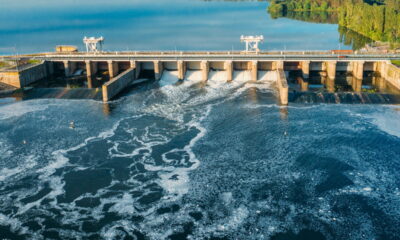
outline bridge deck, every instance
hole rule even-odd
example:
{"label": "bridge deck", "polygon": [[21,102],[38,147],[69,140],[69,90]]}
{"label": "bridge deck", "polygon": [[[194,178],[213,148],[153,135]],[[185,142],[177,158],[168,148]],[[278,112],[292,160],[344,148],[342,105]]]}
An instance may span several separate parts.
{"label": "bridge deck", "polygon": [[400,52],[381,53],[361,52],[355,52],[352,54],[342,54],[329,51],[282,51],[250,53],[235,51],[220,51],[196,52],[192,51],[172,52],[164,52],[156,51],[154,52],[111,52],[89,53],[84,52],[66,53],[44,53],[15,56],[4,56],[0,59],[20,59],[24,58],[54,61],[83,61],[87,60],[96,61],[127,61],[131,60],[142,61],[151,61],[155,60],[166,61],[175,61],[179,60],[188,61],[223,61],[227,60],[240,61],[309,61],[375,61],[400,60]]}

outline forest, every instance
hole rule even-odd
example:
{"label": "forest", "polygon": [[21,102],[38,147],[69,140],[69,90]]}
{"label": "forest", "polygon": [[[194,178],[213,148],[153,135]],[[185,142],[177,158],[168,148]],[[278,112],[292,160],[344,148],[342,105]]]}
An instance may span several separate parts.
{"label": "forest", "polygon": [[[389,42],[397,46],[400,42],[400,0],[371,0],[367,1],[359,0],[272,0],[268,10],[272,17],[284,17],[303,16],[303,21],[324,21],[325,18],[327,23],[336,23],[341,26],[363,35],[375,41],[380,41]],[[333,16],[328,18],[327,13]],[[307,15],[311,18],[306,19]]]}

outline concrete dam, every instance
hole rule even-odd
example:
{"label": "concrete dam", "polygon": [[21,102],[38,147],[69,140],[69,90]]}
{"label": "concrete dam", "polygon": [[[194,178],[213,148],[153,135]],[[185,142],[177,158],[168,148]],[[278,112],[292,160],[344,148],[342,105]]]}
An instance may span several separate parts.
{"label": "concrete dam", "polygon": [[259,52],[255,53],[235,52],[99,52],[89,53],[77,52],[65,53],[59,52],[3,57],[3,60],[34,61],[38,62],[24,67],[5,70],[0,71],[0,82],[18,88],[24,88],[43,78],[55,75],[61,75],[66,78],[83,74],[87,75],[87,88],[95,88],[93,77],[102,72],[108,75],[106,80],[100,84],[103,101],[106,102],[114,98],[126,88],[132,84],[149,79],[159,80],[163,76],[178,81],[193,80],[205,82],[215,80],[230,82],[239,79],[249,81],[268,81],[273,83],[279,103],[286,106],[289,102],[289,89],[292,82],[287,79],[295,73],[296,92],[308,92],[313,85],[312,80],[316,74],[323,79],[318,83],[323,85],[328,92],[334,93],[339,77],[345,75],[352,78],[348,82],[354,92],[361,92],[363,84],[369,76],[371,83],[381,88],[388,85],[400,92],[400,69],[391,63],[391,60],[400,60],[400,54],[396,53],[389,54],[361,53],[342,54],[329,51],[324,52],[304,51],[302,52]]}

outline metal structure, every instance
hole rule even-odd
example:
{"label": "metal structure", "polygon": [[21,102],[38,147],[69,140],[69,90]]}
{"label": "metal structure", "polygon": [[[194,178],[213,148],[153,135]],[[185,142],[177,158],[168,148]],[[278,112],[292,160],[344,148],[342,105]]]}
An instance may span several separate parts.
{"label": "metal structure", "polygon": [[[104,39],[103,37],[95,38],[96,37],[91,37],[89,38],[85,36],[83,40],[86,46],[86,51],[89,52],[97,52],[102,51],[102,46]],[[99,43],[99,47],[98,49],[98,45]]]}
{"label": "metal structure", "polygon": [[258,46],[259,46],[260,41],[262,43],[264,42],[264,38],[263,35],[257,36],[244,36],[242,35],[240,39],[241,39],[241,42],[245,42],[246,44],[246,52],[258,52],[260,51]]}

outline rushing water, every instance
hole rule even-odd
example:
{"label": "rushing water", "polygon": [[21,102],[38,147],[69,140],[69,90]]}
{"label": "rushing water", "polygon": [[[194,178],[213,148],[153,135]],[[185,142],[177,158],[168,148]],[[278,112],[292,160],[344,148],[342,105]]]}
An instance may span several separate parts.
{"label": "rushing water", "polygon": [[[176,73],[165,72],[161,81],[135,87],[119,99],[107,104],[92,100],[36,99],[17,101],[13,98],[0,98],[0,239],[270,239],[277,240],[362,239],[400,239],[400,210],[400,110],[398,106],[384,105],[337,105],[292,103],[288,108],[278,106],[267,71],[258,83],[245,82],[249,74],[236,72],[233,83],[226,83],[220,72],[213,72],[207,84],[199,82],[199,72],[188,72],[186,81],[176,83]],[[238,38],[241,34],[263,34],[268,38],[264,48],[317,49],[335,49],[339,41],[336,25],[306,23],[288,19],[272,20],[266,13],[267,2],[138,1],[26,1],[22,4],[16,1],[0,0],[0,46],[15,45],[23,52],[49,50],[50,46],[62,43],[79,44],[83,35],[105,35],[108,48],[155,49],[214,49],[241,48]]]}
{"label": "rushing water", "polygon": [[[205,86],[195,80],[188,80],[180,84],[172,84],[171,78],[165,77],[162,81],[140,87],[118,100],[107,105],[91,100],[34,100],[11,103],[4,98],[0,110],[0,237],[12,239],[262,239],[399,239],[400,175],[400,143],[399,108],[394,106],[348,105],[312,105],[292,104],[289,108],[278,107],[269,82],[248,83],[237,80],[230,84],[215,79]],[[70,128],[70,121],[74,121],[75,128]]]}

